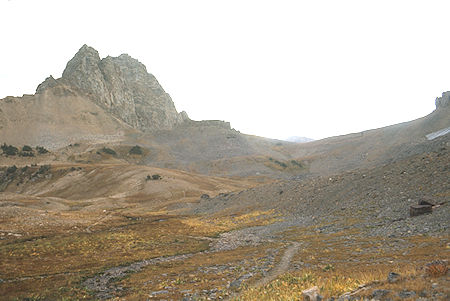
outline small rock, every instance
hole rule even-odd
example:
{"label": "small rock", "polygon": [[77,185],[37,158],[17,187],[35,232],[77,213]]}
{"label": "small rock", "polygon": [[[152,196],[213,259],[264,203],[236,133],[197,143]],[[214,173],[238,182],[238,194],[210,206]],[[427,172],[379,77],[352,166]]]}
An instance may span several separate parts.
{"label": "small rock", "polygon": [[409,298],[414,296],[417,294],[413,291],[411,291],[403,290],[398,293],[398,296],[401,298]]}
{"label": "small rock", "polygon": [[304,300],[309,301],[319,301],[323,299],[322,296],[319,295],[319,290],[317,286],[315,286],[301,292],[304,299]]}
{"label": "small rock", "polygon": [[239,288],[242,282],[242,279],[239,279],[232,281],[229,286],[231,288],[235,289]]}
{"label": "small rock", "polygon": [[391,292],[390,290],[382,289],[377,289],[372,292],[372,298],[377,300],[385,296]]}
{"label": "small rock", "polygon": [[154,296],[163,294],[167,294],[170,292],[167,290],[161,290],[159,291],[155,291],[150,294],[152,296]]}
{"label": "small rock", "polygon": [[424,200],[419,200],[418,205],[434,206],[436,205],[434,204]]}
{"label": "small rock", "polygon": [[389,283],[393,283],[397,282],[400,278],[400,274],[392,272],[391,271],[388,275],[387,280]]}
{"label": "small rock", "polygon": [[420,215],[428,213],[432,213],[432,206],[428,205],[411,205],[410,208],[410,217],[414,217]]}
{"label": "small rock", "polygon": [[433,289],[436,289],[438,287],[438,283],[432,283],[432,285],[431,285]]}
{"label": "small rock", "polygon": [[248,279],[254,276],[253,275],[252,273],[247,273],[249,274],[246,274],[240,277],[240,279]]}

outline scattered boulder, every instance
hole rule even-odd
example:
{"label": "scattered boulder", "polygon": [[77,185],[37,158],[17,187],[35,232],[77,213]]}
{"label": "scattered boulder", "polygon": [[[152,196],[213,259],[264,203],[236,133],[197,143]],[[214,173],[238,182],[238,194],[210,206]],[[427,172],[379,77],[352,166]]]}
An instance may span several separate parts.
{"label": "scattered boulder", "polygon": [[433,206],[434,206],[436,205],[432,203],[424,200],[419,200],[418,205]]}
{"label": "scattered boulder", "polygon": [[237,279],[231,282],[230,284],[230,288],[237,289],[240,287],[243,281],[248,279],[252,277],[253,277],[253,275],[252,273],[248,273],[248,274],[243,275]]}
{"label": "scattered boulder", "polygon": [[237,279],[233,281],[232,281],[229,286],[230,288],[234,289],[238,289],[242,283],[242,279]]}
{"label": "scattered boulder", "polygon": [[397,273],[393,272],[391,272],[388,274],[387,281],[390,283],[394,283],[398,281],[399,280],[400,280],[401,275]]}
{"label": "scattered boulder", "polygon": [[391,292],[390,290],[382,289],[377,289],[372,292],[372,298],[376,300],[378,300],[389,294]]}
{"label": "scattered boulder", "polygon": [[411,205],[410,208],[410,217],[414,217],[420,215],[430,213],[432,213],[432,206],[430,205]]}
{"label": "scattered boulder", "polygon": [[398,295],[401,298],[411,298],[415,296],[417,294],[413,291],[403,290],[399,292]]}
{"label": "scattered boulder", "polygon": [[152,297],[163,294],[167,294],[170,292],[167,290],[161,290],[159,291],[153,291],[150,295],[150,297]]}
{"label": "scattered boulder", "polygon": [[302,295],[305,301],[319,301],[323,299],[322,296],[319,295],[319,290],[317,286],[315,286],[308,289],[302,291]]}

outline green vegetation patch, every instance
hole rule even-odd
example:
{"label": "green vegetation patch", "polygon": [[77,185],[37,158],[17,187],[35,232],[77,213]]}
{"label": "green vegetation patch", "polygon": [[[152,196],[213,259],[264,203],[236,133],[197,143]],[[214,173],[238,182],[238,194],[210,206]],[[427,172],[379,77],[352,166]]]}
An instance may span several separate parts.
{"label": "green vegetation patch", "polygon": [[129,150],[129,154],[142,155],[143,153],[143,151],[141,147],[137,145],[134,146]]}
{"label": "green vegetation patch", "polygon": [[109,154],[114,156],[118,154],[113,150],[113,149],[105,147],[104,147],[100,150],[104,153]]}
{"label": "green vegetation patch", "polygon": [[7,155],[8,156],[15,156],[17,155],[19,151],[17,147],[11,145],[7,145],[5,142],[1,147],[3,154]]}

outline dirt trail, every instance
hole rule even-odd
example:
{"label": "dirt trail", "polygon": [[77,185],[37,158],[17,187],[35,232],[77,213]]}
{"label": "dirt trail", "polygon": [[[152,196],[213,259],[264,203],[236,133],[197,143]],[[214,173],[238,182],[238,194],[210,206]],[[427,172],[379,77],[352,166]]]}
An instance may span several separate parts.
{"label": "dirt trail", "polygon": [[[254,283],[249,286],[252,287],[259,287],[267,284],[276,278],[276,277],[285,272],[288,271],[289,265],[293,257],[297,252],[301,244],[297,242],[293,242],[286,250],[277,266],[272,269],[268,274]],[[240,292],[235,292],[228,296],[225,300],[233,300],[238,299]]]}
{"label": "dirt trail", "polygon": [[301,244],[297,242],[293,242],[286,250],[281,259],[278,265],[271,270],[267,275],[256,282],[251,286],[256,287],[262,286],[270,282],[276,278],[276,277],[285,272],[288,270],[290,262],[291,262],[292,258],[297,252]]}

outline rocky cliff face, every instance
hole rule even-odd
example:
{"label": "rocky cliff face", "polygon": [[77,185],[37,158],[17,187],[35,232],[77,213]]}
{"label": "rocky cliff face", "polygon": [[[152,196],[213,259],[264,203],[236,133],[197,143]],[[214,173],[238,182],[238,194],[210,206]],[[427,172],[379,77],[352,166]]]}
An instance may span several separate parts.
{"label": "rocky cliff face", "polygon": [[437,109],[445,107],[449,107],[448,106],[450,102],[450,91],[447,91],[442,93],[442,97],[437,97],[435,102],[436,106]]}
{"label": "rocky cliff face", "polygon": [[170,96],[166,93],[152,74],[148,73],[145,66],[125,53],[117,57],[108,57],[100,59],[98,52],[85,44],[68,63],[61,78],[56,80],[51,76],[38,86],[36,93],[41,93],[45,90],[60,84],[69,86],[87,96],[97,104],[136,129],[147,131],[169,129],[189,118],[185,112],[178,113]]}

